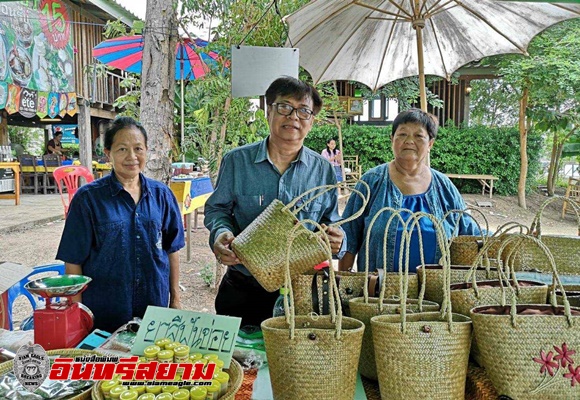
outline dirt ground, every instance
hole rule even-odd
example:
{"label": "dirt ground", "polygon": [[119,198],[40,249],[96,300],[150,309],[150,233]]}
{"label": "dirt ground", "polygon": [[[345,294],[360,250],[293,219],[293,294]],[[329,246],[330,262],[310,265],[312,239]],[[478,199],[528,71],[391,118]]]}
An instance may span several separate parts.
{"label": "dirt ground", "polygon": [[[208,245],[208,231],[204,228],[200,228],[196,231],[192,231],[191,248],[192,260],[187,262],[185,248],[181,252],[181,264],[180,281],[182,288],[182,304],[185,309],[206,312],[215,312],[214,307],[216,272],[218,281],[224,267],[217,267],[213,254]],[[32,266],[53,263],[64,225],[64,220],[26,230],[0,235],[0,259]],[[500,226],[509,221],[517,221],[529,227],[540,206],[547,198],[541,194],[535,193],[527,197],[527,211],[517,206],[517,197],[493,196],[492,207],[478,207],[486,217],[489,223],[490,230],[494,231]],[[542,220],[542,233],[576,235],[578,227],[571,213],[561,220],[562,202],[556,202],[548,206]],[[31,308],[24,296],[16,300],[13,318],[17,323],[31,313]],[[477,195],[463,195],[468,205],[476,206],[479,201],[491,201],[487,196]],[[341,211],[344,206],[346,199],[341,199]]]}

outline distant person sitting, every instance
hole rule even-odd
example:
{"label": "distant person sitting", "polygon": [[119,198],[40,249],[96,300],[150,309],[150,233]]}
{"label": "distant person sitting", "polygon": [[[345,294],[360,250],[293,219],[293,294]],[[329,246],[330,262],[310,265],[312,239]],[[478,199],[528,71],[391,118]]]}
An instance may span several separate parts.
{"label": "distant person sitting", "polygon": [[336,149],[336,141],[333,139],[328,139],[326,148],[321,153],[322,156],[331,162],[335,170],[337,182],[341,182],[343,180],[342,177],[341,161],[342,157],[340,150]]}
{"label": "distant person sitting", "polygon": [[45,154],[57,154],[61,156],[63,155],[64,149],[63,151],[61,140],[64,134],[60,131],[58,131],[54,133],[54,138],[48,141],[46,152]]}

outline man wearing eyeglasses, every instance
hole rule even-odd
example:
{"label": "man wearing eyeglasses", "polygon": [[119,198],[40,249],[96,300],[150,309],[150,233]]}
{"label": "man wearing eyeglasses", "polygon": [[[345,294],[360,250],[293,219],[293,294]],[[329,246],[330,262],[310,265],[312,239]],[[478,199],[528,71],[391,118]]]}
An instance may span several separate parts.
{"label": "man wearing eyeglasses", "polygon": [[[217,314],[242,317],[242,326],[259,326],[262,321],[272,316],[273,306],[279,294],[267,292],[240,262],[230,246],[235,237],[253,221],[275,198],[286,204],[299,195],[314,187],[336,183],[336,176],[332,165],[321,156],[303,145],[304,140],[312,127],[314,117],[322,108],[322,100],[314,87],[291,77],[282,77],[275,80],[266,91],[266,98],[270,135],[263,141],[236,148],[225,155],[222,161],[216,184],[215,190],[205,204],[205,225],[210,231],[210,245],[218,261],[229,267],[221,282],[215,302]],[[337,190],[324,194],[306,205],[297,215],[300,220],[311,219],[325,226],[339,220]],[[343,231],[339,228],[327,227],[333,253],[340,258],[346,248]]]}

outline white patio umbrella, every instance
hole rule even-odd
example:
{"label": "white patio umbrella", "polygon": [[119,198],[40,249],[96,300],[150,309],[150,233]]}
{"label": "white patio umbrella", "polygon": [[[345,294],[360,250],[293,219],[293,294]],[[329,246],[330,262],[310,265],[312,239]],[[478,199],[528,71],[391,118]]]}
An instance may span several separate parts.
{"label": "white patio umbrella", "polygon": [[285,19],[289,25],[289,46],[300,48],[300,64],[311,74],[315,83],[334,80],[351,80],[360,82],[375,90],[392,81],[406,77],[419,75],[421,95],[421,108],[426,111],[425,75],[436,75],[449,79],[452,73],[463,65],[490,55],[509,53],[525,53],[531,39],[546,28],[563,20],[580,17],[580,4],[512,2],[485,0],[314,0]]}

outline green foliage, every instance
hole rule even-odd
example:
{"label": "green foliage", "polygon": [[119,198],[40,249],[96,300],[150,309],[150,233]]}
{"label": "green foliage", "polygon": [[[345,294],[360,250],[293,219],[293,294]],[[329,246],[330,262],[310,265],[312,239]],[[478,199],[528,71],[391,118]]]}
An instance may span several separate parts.
{"label": "green foliage", "polygon": [[22,145],[26,153],[34,155],[42,155],[44,152],[44,134],[42,129],[36,128],[29,128],[12,125],[8,125],[7,127],[10,143]]}
{"label": "green foliage", "polygon": [[[519,132],[517,128],[490,128],[482,126],[462,127],[448,126],[439,130],[438,138],[431,153],[432,167],[443,172],[473,174],[485,174],[494,175],[500,179],[494,183],[494,189],[498,194],[507,195],[516,194],[520,171],[519,138]],[[541,135],[530,131],[527,150],[529,164],[526,190],[528,191],[535,187],[540,168],[540,155],[543,143]],[[477,182],[461,181],[457,183],[462,185],[462,192],[477,192],[481,190],[481,186]]]}
{"label": "green foliage", "polygon": [[200,275],[204,283],[209,287],[213,285],[214,281],[214,274],[215,262],[208,262],[204,263],[200,271]]}
{"label": "green foliage", "polygon": [[519,94],[514,87],[502,79],[482,79],[469,82],[472,89],[470,96],[470,125],[483,125],[492,127],[501,126],[514,126],[518,123],[519,103]]}
{"label": "green foliage", "polygon": [[[500,178],[493,186],[497,194],[508,195],[516,194],[519,175],[520,160],[519,155],[519,134],[516,128],[488,128],[483,126],[461,127],[447,126],[439,129],[439,133],[431,154],[431,166],[440,172],[474,174],[490,174]],[[393,159],[390,139],[391,127],[350,125],[343,127],[344,154],[349,155],[358,155],[363,171]],[[528,140],[529,167],[528,172],[528,191],[535,186],[540,167],[539,159],[542,146],[541,136],[537,134],[530,134]],[[336,138],[337,132],[336,128],[330,125],[316,125],[304,141],[306,146],[318,152],[324,149],[329,138]],[[482,187],[476,182],[458,180],[457,184],[461,186],[462,193],[479,193]]]}

